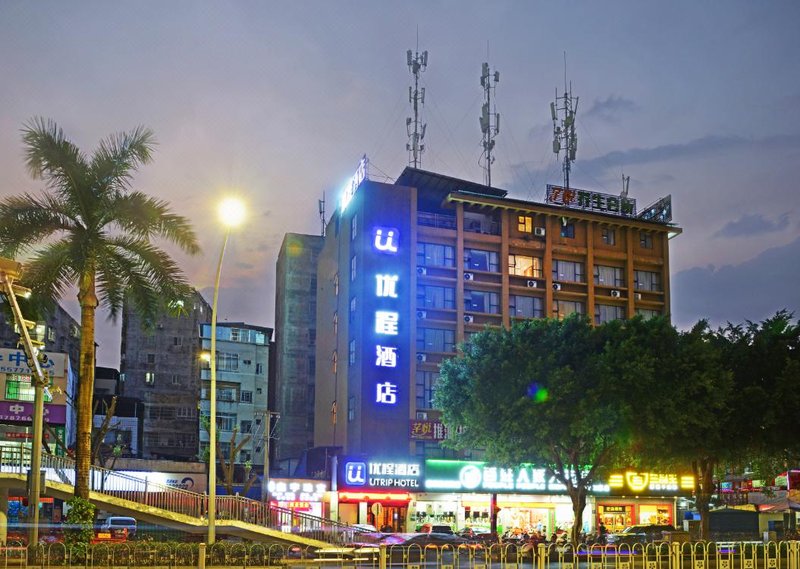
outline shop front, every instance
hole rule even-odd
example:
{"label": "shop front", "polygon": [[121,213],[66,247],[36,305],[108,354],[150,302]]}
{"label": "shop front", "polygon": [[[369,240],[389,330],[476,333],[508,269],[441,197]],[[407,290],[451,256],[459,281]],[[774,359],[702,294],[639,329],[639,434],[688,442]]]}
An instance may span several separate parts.
{"label": "shop front", "polygon": [[327,517],[324,501],[328,487],[326,482],[317,480],[276,478],[269,480],[268,485],[269,500],[271,505],[296,512],[312,515],[318,517]]}
{"label": "shop front", "polygon": [[382,531],[395,532],[413,531],[415,528],[409,522],[409,507],[413,494],[420,491],[422,482],[422,461],[403,459],[381,459],[350,457],[337,457],[336,479],[331,502],[331,514],[333,518],[348,524],[369,524]]}

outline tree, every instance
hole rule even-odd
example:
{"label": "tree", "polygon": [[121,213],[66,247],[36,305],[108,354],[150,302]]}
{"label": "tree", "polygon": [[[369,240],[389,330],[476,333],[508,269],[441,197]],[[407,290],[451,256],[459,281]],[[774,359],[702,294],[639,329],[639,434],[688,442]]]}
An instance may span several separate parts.
{"label": "tree", "polygon": [[191,254],[200,252],[196,237],[188,220],[171,212],[167,203],[130,189],[132,173],[141,165],[150,162],[154,141],[153,133],[144,127],[106,137],[89,158],[65,137],[62,131],[53,121],[35,117],[22,128],[26,165],[33,178],[45,182],[49,191],[37,196],[25,194],[0,200],[0,253],[6,256],[17,256],[39,246],[25,264],[24,283],[45,298],[60,298],[73,286],[77,286],[81,315],[81,336],[77,406],[76,480],[75,496],[88,498],[91,455],[92,409],[95,360],[95,317],[98,304],[108,308],[112,318],[116,318],[126,297],[147,320],[153,319],[165,302],[187,297],[189,288],[181,270],[166,252],[153,244],[153,239],[165,239]]}
{"label": "tree", "polygon": [[565,487],[572,502],[574,518],[571,540],[577,544],[589,490],[624,452],[626,442],[623,438],[630,420],[629,406],[620,396],[626,392],[615,375],[616,367],[607,343],[609,336],[622,334],[622,327],[600,331],[579,316],[562,320],[533,320],[515,324],[509,329],[488,329],[472,336],[458,356],[443,363],[435,397],[435,406],[442,410],[444,423],[456,434],[450,443],[457,448],[484,448],[488,457],[510,465],[531,461],[543,467]]}
{"label": "tree", "polygon": [[[231,437],[227,444],[228,446],[228,453],[223,453],[222,443],[218,434],[215,442],[217,462],[219,467],[219,471],[222,472],[222,483],[228,494],[232,496],[235,492],[234,486],[236,483],[234,479],[236,471],[236,459],[244,448],[250,441],[252,437],[252,435],[243,436],[241,440],[238,440],[238,427],[234,426],[232,432]],[[252,469],[252,465],[248,460],[244,465],[242,494],[246,496],[252,486],[258,479],[257,475],[251,473]],[[206,431],[210,432],[209,428],[210,420],[208,416],[201,416],[201,424]],[[202,459],[207,462],[210,458],[207,450]]]}

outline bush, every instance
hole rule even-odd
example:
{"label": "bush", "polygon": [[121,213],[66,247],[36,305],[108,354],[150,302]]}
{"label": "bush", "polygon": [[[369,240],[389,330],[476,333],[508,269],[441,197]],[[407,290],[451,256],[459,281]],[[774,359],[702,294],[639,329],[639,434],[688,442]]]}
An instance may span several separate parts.
{"label": "bush", "polygon": [[69,545],[78,544],[88,544],[94,535],[94,523],[96,510],[94,505],[87,500],[77,497],[73,497],[66,502],[69,508],[65,518],[64,535],[65,543]]}

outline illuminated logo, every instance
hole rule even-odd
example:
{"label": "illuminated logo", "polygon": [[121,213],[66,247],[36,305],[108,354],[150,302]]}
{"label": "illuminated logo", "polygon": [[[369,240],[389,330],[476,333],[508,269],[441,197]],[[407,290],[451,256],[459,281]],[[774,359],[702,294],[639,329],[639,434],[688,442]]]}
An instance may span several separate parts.
{"label": "illuminated logo", "polygon": [[398,313],[393,311],[376,311],[375,316],[375,333],[383,335],[398,335]]}
{"label": "illuminated logo", "polygon": [[373,229],[373,244],[375,249],[380,252],[393,254],[398,252],[399,233],[397,229],[384,227],[377,227]]}
{"label": "illuminated logo", "polygon": [[393,405],[397,403],[397,386],[389,382],[376,384],[376,403]]}
{"label": "illuminated logo", "polygon": [[360,161],[357,170],[347,183],[343,189],[343,193],[341,201],[341,211],[343,212],[351,201],[356,191],[363,180],[368,179],[367,170],[368,160],[365,154]]}
{"label": "illuminated logo", "polygon": [[378,274],[376,277],[376,295],[379,297],[394,298],[398,298],[396,287],[399,276],[395,275]]}
{"label": "illuminated logo", "polygon": [[625,473],[625,480],[628,487],[633,491],[640,492],[648,488],[650,475],[647,473],[638,473],[629,471]]}
{"label": "illuminated logo", "polygon": [[397,347],[392,347],[377,345],[376,348],[376,360],[375,365],[381,367],[395,368],[397,365]]}
{"label": "illuminated logo", "polygon": [[345,481],[347,485],[362,486],[366,484],[367,466],[365,462],[349,462],[345,464]]}
{"label": "illuminated logo", "polygon": [[459,476],[459,480],[463,488],[468,489],[474,489],[480,487],[482,480],[482,472],[480,468],[474,465],[468,465],[461,469]]}

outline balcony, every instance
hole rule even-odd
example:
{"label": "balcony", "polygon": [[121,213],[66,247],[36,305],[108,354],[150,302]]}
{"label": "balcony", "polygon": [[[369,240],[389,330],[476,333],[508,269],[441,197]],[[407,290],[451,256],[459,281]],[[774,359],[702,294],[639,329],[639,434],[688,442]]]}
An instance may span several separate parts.
{"label": "balcony", "polygon": [[454,215],[423,212],[418,212],[417,217],[417,221],[418,225],[442,229],[446,229],[455,230],[457,227],[456,217]]}

